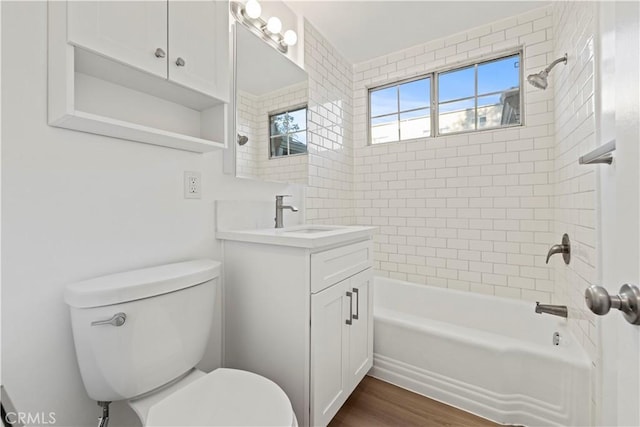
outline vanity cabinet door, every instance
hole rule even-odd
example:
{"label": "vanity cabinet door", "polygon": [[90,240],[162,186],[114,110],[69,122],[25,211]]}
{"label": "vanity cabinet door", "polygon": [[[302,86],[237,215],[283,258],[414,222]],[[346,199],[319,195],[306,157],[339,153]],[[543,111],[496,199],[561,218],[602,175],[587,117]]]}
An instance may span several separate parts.
{"label": "vanity cabinet door", "polygon": [[352,324],[349,329],[348,376],[348,380],[350,385],[349,392],[350,394],[364,377],[372,366],[373,360],[373,315],[372,311],[373,299],[373,276],[372,269],[368,269],[353,276],[349,281],[349,290],[351,290],[353,297],[353,308],[354,318]]}
{"label": "vanity cabinet door", "polygon": [[67,1],[68,26],[67,31],[67,41],[71,44],[99,54],[163,78],[167,77],[167,1]]}
{"label": "vanity cabinet door", "polygon": [[229,1],[191,1],[169,0],[168,22],[169,32],[168,76],[170,81],[227,102],[230,96],[229,51]]}
{"label": "vanity cabinet door", "polygon": [[327,425],[348,397],[350,385],[348,381],[349,326],[345,321],[350,320],[350,309],[352,298],[348,296],[350,280],[347,279],[311,296],[311,425]]}

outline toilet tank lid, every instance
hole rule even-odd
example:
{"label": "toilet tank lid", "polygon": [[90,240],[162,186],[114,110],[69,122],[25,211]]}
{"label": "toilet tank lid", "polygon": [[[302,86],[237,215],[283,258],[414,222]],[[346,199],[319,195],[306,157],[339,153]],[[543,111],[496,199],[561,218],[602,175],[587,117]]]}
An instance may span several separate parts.
{"label": "toilet tank lid", "polygon": [[64,295],[65,302],[70,306],[78,308],[87,308],[111,305],[150,297],[175,291],[203,283],[218,277],[220,273],[220,263],[209,259],[198,259],[189,261],[163,265],[159,266],[103,276],[71,284],[66,287]]}

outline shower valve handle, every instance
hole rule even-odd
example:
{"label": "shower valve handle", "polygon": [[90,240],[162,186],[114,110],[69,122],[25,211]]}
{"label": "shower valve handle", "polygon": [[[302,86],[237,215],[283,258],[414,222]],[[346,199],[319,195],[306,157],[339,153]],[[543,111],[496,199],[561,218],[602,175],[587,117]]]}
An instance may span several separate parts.
{"label": "shower valve handle", "polygon": [[610,295],[604,287],[593,285],[586,289],[585,294],[585,301],[588,308],[594,313],[598,315],[605,315],[613,308],[620,310],[627,321],[632,324],[636,325],[640,325],[640,288],[632,284],[626,284],[621,287],[618,295]]}

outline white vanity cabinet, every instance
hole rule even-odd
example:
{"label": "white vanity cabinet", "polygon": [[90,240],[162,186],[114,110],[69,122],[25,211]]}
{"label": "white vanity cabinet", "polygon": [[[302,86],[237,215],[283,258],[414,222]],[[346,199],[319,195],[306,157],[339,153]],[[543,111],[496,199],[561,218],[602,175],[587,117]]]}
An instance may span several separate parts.
{"label": "white vanity cabinet", "polygon": [[372,335],[372,270],[367,269],[316,294],[311,296],[311,327],[312,331],[311,348],[311,406],[313,425],[327,425],[372,365],[373,342]]}
{"label": "white vanity cabinet", "polygon": [[265,376],[280,385],[290,398],[300,425],[327,425],[373,364],[373,338],[372,227],[352,227],[360,230],[357,236],[346,235],[344,242],[335,242],[324,246],[307,235],[298,240],[273,238],[274,244],[257,243],[241,233],[219,232],[217,237],[224,240],[224,366],[248,370]]}
{"label": "white vanity cabinet", "polygon": [[55,126],[190,151],[203,152],[226,147],[227,106],[231,94],[229,28],[229,2],[216,0],[194,1],[167,0],[161,1],[55,1],[49,0],[49,124]]}

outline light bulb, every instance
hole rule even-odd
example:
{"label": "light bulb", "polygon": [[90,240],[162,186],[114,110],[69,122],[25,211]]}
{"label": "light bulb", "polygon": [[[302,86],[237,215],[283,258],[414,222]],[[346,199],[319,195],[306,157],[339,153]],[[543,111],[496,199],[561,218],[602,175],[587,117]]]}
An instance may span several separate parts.
{"label": "light bulb", "polygon": [[288,46],[292,46],[296,44],[297,42],[297,35],[295,31],[291,30],[287,30],[284,34],[284,43],[288,45]]}
{"label": "light bulb", "polygon": [[273,34],[276,34],[280,32],[282,28],[282,24],[279,18],[275,17],[270,17],[267,22],[267,27],[266,27],[269,32]]}
{"label": "light bulb", "polygon": [[260,17],[262,11],[260,3],[256,0],[248,0],[245,5],[245,11],[247,15],[248,16],[253,19],[256,19]]}

